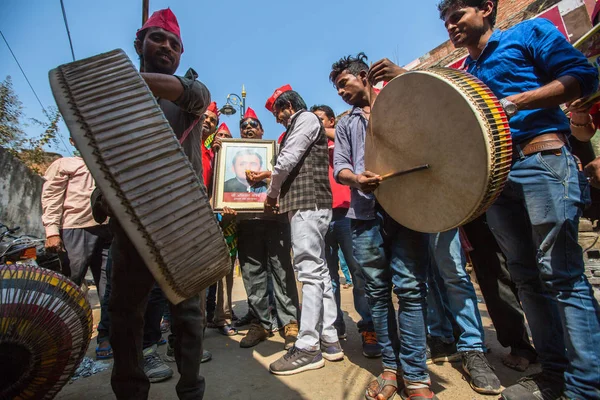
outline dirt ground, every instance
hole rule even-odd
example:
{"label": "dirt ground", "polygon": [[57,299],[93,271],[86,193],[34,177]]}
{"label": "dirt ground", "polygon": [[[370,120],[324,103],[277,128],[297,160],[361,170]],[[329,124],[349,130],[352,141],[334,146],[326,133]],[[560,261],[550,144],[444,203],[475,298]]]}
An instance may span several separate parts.
{"label": "dirt ground", "polygon": [[[353,308],[351,289],[342,289],[342,303],[349,337],[342,342],[346,357],[340,362],[327,362],[324,368],[287,377],[278,377],[269,373],[268,365],[283,354],[283,338],[277,333],[266,341],[250,349],[241,349],[238,343],[246,332],[242,330],[238,336],[226,337],[211,329],[207,329],[204,347],[213,353],[213,359],[201,365],[201,373],[206,379],[205,400],[229,399],[234,400],[308,399],[313,400],[364,400],[364,388],[381,370],[381,359],[367,359],[362,355],[360,338],[354,322],[359,318]],[[429,366],[434,389],[440,400],[495,399],[499,396],[486,396],[475,393],[470,387],[462,372],[460,363]],[[109,400],[115,398],[110,386],[110,369],[87,378],[82,378],[65,386],[56,398],[60,400],[95,399]],[[504,386],[510,385],[523,375],[504,366],[501,362],[501,356],[509,352],[496,341],[495,331],[480,295],[479,306],[486,333],[486,344],[490,349],[488,357]],[[178,375],[176,371],[172,379],[164,382],[152,384],[149,399],[154,400],[177,399],[175,391]],[[235,276],[233,293],[234,309],[238,316],[245,315],[247,307],[245,290],[240,276]],[[99,307],[93,286],[90,295],[94,310],[94,323],[99,321]],[[93,337],[86,355],[94,359],[96,342]],[[539,372],[539,365],[533,365],[526,373]],[[163,355],[167,346],[160,346],[159,351]],[[175,369],[175,364],[170,364]]]}

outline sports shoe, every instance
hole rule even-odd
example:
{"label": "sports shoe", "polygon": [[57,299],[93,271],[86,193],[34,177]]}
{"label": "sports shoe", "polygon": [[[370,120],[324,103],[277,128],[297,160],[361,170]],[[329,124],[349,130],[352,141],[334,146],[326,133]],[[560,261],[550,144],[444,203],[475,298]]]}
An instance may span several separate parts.
{"label": "sports shoe", "polygon": [[260,325],[253,323],[245,337],[240,341],[240,348],[249,348],[255,346],[261,342],[267,339],[270,333]]}
{"label": "sports shoe", "polygon": [[321,351],[323,358],[329,361],[338,361],[344,359],[344,353],[339,341],[331,343],[326,342],[321,339],[320,344]]}
{"label": "sports shoe", "polygon": [[277,375],[291,375],[310,370],[322,368],[324,366],[324,362],[322,354],[320,350],[310,351],[299,349],[294,346],[284,355],[279,359],[272,363],[269,368],[270,372]]}
{"label": "sports shoe", "polygon": [[461,354],[457,352],[455,343],[448,344],[441,340],[441,338],[429,336],[427,340],[427,364],[449,362],[456,361],[461,359]]}
{"label": "sports shoe", "polygon": [[156,344],[143,350],[144,363],[143,368],[146,375],[151,383],[161,382],[170,378],[173,376],[173,370],[167,365],[163,362],[158,354]]}
{"label": "sports shoe", "polygon": [[284,326],[284,334],[285,342],[284,349],[287,350],[291,349],[294,345],[297,339],[298,333],[299,328],[297,323],[295,322],[290,322],[290,323]]}
{"label": "sports shoe", "polygon": [[470,378],[470,386],[477,392],[483,394],[501,394],[501,384],[498,378],[494,372],[483,352],[479,351],[466,351],[462,353],[462,365],[463,369]]}
{"label": "sports shoe", "polygon": [[381,349],[377,341],[376,333],[372,331],[361,331],[362,339],[362,343],[363,355],[368,358],[374,358],[381,357],[382,353],[381,354]]}
{"label": "sports shoe", "polygon": [[243,326],[249,325],[256,319],[249,311],[247,314],[237,320],[233,325],[236,328],[245,327]]}
{"label": "sports shoe", "polygon": [[212,358],[212,354],[211,352],[207,350],[203,350],[203,353],[201,359],[201,363],[204,363],[211,360]]}
{"label": "sports shoe", "polygon": [[513,385],[506,388],[501,394],[502,399],[507,400],[527,400],[554,399],[558,400],[564,398],[561,397],[564,390],[564,383],[561,376],[559,377],[541,372],[542,373],[535,374],[521,378]]}

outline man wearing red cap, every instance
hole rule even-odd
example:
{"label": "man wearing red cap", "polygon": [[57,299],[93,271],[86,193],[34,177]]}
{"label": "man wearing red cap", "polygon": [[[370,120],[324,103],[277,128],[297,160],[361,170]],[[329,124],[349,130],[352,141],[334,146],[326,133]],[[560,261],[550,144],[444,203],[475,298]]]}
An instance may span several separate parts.
{"label": "man wearing red cap", "polygon": [[334,326],[337,310],[329,272],[325,258],[325,238],[332,215],[332,197],[328,174],[328,157],[327,140],[324,127],[316,115],[308,111],[304,100],[288,84],[275,91],[266,104],[266,108],[287,128],[273,172],[265,203],[265,212],[280,212],[289,218],[295,266],[298,272],[298,280],[302,283],[303,298],[300,328],[295,345],[282,357],[270,365],[270,372],[280,375],[289,375],[325,366],[323,358],[332,361],[343,359],[344,355]]}
{"label": "man wearing red cap", "polygon": [[[147,399],[150,385],[145,369],[161,362],[155,348],[142,352],[142,335],[147,297],[155,282],[148,269],[116,218],[111,218],[109,223],[114,236],[111,252],[113,257],[112,286],[109,308],[112,323],[110,338],[114,353],[114,364],[111,383],[117,399],[138,400]],[[141,74],[155,96],[198,176],[202,176],[202,157],[198,144],[201,138],[201,124],[197,125],[210,101],[210,93],[204,85],[196,80],[197,75],[191,68],[184,77],[175,76],[183,49],[178,22],[169,8],[154,13],[136,34],[135,47],[141,61]],[[204,380],[199,374],[203,327],[199,295],[171,307],[173,337],[169,338],[175,351],[180,378],[176,388],[179,399],[202,399],[204,391]],[[103,201],[100,197],[95,205],[102,208]]]}

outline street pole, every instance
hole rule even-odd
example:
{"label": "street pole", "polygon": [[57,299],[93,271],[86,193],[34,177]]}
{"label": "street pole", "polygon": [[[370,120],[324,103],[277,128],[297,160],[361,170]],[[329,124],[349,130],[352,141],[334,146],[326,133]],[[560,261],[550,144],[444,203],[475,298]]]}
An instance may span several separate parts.
{"label": "street pole", "polygon": [[149,10],[149,0],[142,0],[142,26],[144,25],[148,18]]}

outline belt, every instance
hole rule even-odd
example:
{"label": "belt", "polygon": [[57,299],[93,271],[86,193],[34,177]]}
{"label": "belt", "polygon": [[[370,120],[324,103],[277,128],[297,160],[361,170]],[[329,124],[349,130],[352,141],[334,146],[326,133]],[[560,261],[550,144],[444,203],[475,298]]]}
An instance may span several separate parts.
{"label": "belt", "polygon": [[524,156],[525,156],[544,151],[555,150],[561,149],[564,145],[568,143],[568,140],[565,134],[559,133],[549,133],[540,135],[514,146],[513,151],[513,158],[517,158],[521,156],[519,148]]}

